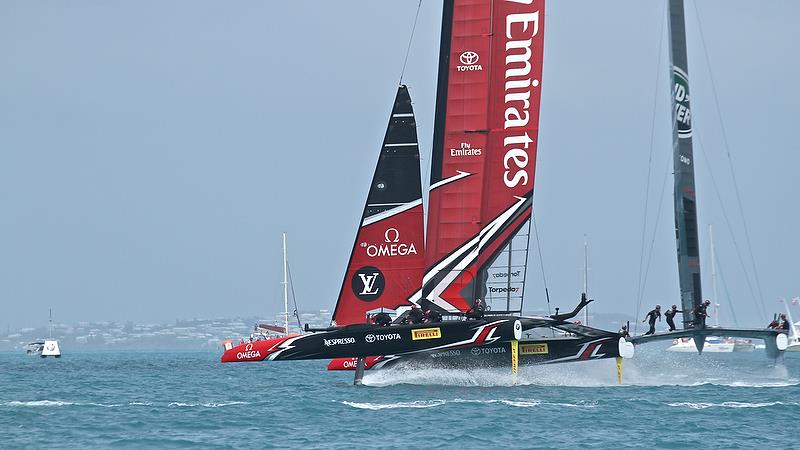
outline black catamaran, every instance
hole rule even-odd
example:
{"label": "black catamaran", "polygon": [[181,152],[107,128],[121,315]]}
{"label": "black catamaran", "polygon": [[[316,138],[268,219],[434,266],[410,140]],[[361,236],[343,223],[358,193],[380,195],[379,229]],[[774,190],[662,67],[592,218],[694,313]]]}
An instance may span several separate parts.
{"label": "black catamaran", "polygon": [[637,337],[631,340],[635,344],[692,336],[698,352],[702,353],[706,336],[722,336],[764,339],[768,356],[772,358],[780,358],[788,343],[785,335],[773,330],[759,329],[707,328],[703,317],[696,314],[704,308],[701,287],[697,211],[692,140],[692,118],[690,104],[687,51],[683,0],[669,0],[668,12],[672,77],[672,97],[674,188],[675,227],[683,324],[683,330]]}
{"label": "black catamaran", "polygon": [[[546,317],[526,317],[522,315],[532,208],[541,87],[544,23],[544,0],[448,0],[444,1],[430,185],[428,189],[427,232],[424,222],[420,159],[413,108],[406,86],[399,87],[330,328],[305,334],[243,344],[225,351],[222,362],[325,358],[336,358],[328,365],[330,370],[375,369],[407,364],[447,367],[503,366],[516,371],[517,365],[551,363],[632,356],[633,346],[618,334],[570,322],[589,301],[583,296],[574,312]],[[416,324],[417,305],[438,319]],[[382,327],[375,318],[379,315],[393,324]],[[473,307],[480,302],[487,309],[476,315]]]}

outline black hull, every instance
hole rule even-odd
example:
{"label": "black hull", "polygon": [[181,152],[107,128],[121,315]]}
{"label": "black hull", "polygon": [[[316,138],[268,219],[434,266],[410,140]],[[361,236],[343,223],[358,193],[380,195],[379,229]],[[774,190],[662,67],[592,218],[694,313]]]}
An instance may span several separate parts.
{"label": "black hull", "polygon": [[[512,342],[462,349],[456,349],[445,351],[389,356],[375,364],[371,369],[414,369],[423,368],[446,369],[505,368],[510,368],[512,363]],[[619,336],[608,336],[599,338],[573,337],[542,339],[523,339],[518,342],[518,366],[527,366],[593,360],[619,357]]]}

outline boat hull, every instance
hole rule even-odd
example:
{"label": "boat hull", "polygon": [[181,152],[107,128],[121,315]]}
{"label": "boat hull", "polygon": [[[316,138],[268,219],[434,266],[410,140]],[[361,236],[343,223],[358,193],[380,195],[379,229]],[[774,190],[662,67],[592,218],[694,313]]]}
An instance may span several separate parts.
{"label": "boat hull", "polygon": [[[369,370],[397,368],[407,368],[464,369],[510,367],[512,363],[512,342],[505,342],[464,349],[458,349],[402,355],[395,355],[367,358],[365,368]],[[620,344],[620,336],[610,335],[602,337],[561,337],[545,339],[522,339],[518,341],[518,365],[528,366],[621,357]],[[328,370],[355,370],[357,358],[339,358],[331,361],[328,366]]]}
{"label": "boat hull", "polygon": [[442,351],[480,346],[510,341],[521,337],[522,327],[520,321],[513,317],[505,317],[473,321],[450,321],[433,324],[415,325],[401,325],[386,327],[365,324],[351,325],[313,333],[242,343],[225,351],[221,358],[222,363],[280,360],[326,359],[394,355],[430,351]]}

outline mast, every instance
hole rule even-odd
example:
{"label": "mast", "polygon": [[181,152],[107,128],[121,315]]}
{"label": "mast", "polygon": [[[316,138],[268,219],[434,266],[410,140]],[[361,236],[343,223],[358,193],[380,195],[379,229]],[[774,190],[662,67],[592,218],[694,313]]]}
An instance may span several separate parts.
{"label": "mast", "polygon": [[675,226],[681,301],[684,320],[684,328],[689,328],[693,322],[692,310],[702,302],[697,216],[692,141],[692,131],[685,29],[684,6],[683,0],[669,0],[669,19],[671,67],[673,83],[672,88],[673,110],[674,194]]}
{"label": "mast", "polygon": [[712,225],[709,225],[710,256],[711,260],[711,266],[712,288],[713,295],[714,313],[714,322],[715,326],[719,326],[719,299],[717,291],[717,278],[715,263],[716,258],[714,246],[713,233],[713,229]]}
{"label": "mast", "polygon": [[49,338],[52,339],[52,332],[53,328],[52,323],[52,308],[50,308],[49,311]]}
{"label": "mast", "polygon": [[283,255],[284,277],[283,285],[284,289],[284,330],[285,334],[288,334],[288,320],[289,316],[288,309],[288,265],[287,260],[286,237],[286,233],[283,233]]}

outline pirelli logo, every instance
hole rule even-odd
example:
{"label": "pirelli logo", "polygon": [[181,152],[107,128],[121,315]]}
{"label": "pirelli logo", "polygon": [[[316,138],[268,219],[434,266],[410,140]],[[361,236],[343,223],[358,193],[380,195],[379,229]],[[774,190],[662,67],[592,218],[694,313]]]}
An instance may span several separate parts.
{"label": "pirelli logo", "polygon": [[418,329],[412,330],[412,340],[417,340],[438,339],[442,337],[441,329],[438,327],[434,328],[428,328]]}
{"label": "pirelli logo", "polygon": [[543,354],[548,354],[549,352],[547,343],[542,343],[540,344],[524,344],[520,345],[520,354],[524,355]]}

